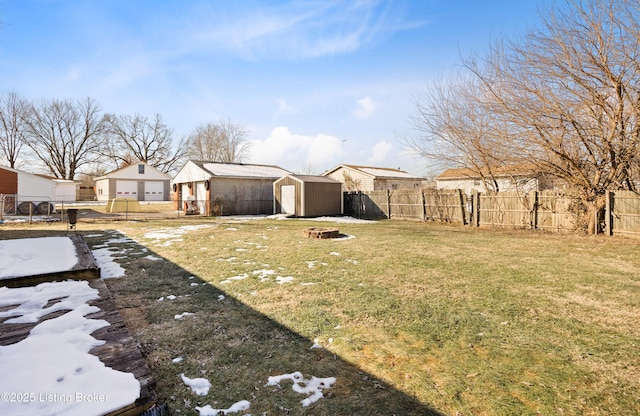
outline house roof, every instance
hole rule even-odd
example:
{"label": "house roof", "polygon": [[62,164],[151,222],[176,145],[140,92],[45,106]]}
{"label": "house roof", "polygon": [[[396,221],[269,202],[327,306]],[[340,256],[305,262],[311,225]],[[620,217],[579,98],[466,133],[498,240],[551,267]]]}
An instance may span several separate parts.
{"label": "house roof", "polygon": [[40,177],[51,180],[57,183],[74,183],[76,182],[72,180],[62,179],[43,174],[35,174]]}
{"label": "house roof", "polygon": [[397,179],[403,179],[422,180],[422,178],[414,175],[403,170],[399,169],[379,167],[362,166],[356,165],[342,164],[324,173],[323,175],[327,175],[341,168],[345,168],[355,170],[374,178]]}
{"label": "house roof", "polygon": [[227,163],[200,161],[190,161],[209,173],[213,176],[239,178],[244,178],[248,177],[253,178],[278,178],[290,174],[290,172],[277,166],[269,165],[246,164],[240,163]]}
{"label": "house roof", "polygon": [[[522,177],[529,177],[534,176],[534,171],[531,166],[517,165],[509,165],[507,166],[501,166],[494,169],[493,174],[494,177],[511,177],[515,176]],[[481,175],[476,170],[468,168],[451,168],[446,170],[436,177],[436,180],[473,179],[481,179]],[[489,176],[488,172],[485,176]]]}

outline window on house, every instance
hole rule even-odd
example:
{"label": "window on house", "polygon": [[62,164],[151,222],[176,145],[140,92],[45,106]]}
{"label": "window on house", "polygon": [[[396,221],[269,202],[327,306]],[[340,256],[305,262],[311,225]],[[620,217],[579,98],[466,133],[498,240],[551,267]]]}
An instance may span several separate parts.
{"label": "window on house", "polygon": [[144,166],[145,168],[144,164],[139,164],[138,167],[138,173],[140,174],[144,174]]}

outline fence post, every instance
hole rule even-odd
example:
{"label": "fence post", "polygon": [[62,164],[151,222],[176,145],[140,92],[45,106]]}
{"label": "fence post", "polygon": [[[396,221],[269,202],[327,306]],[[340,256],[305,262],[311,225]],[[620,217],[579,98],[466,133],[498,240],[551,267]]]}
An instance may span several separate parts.
{"label": "fence post", "polygon": [[426,203],[425,194],[423,190],[420,190],[422,206],[422,220],[425,221],[427,220]]}
{"label": "fence post", "polygon": [[391,194],[389,189],[386,190],[387,198],[387,215],[388,219],[391,219]]}
{"label": "fence post", "polygon": [[462,225],[466,225],[465,217],[465,213],[464,202],[463,193],[461,189],[458,189],[459,206],[460,210],[460,217]]}
{"label": "fence post", "polygon": [[613,222],[612,218],[613,212],[612,213],[613,206],[613,202],[612,198],[616,195],[611,191],[607,190],[605,194],[605,229],[606,227],[605,235],[609,235],[609,236],[613,235],[613,228],[612,230]]}
{"label": "fence post", "polygon": [[533,193],[532,204],[533,204],[532,208],[531,219],[531,223],[532,229],[537,229],[538,227],[538,207],[539,193],[536,189]]}
{"label": "fence post", "polygon": [[472,193],[472,210],[473,216],[471,225],[478,227],[480,222],[480,195],[478,191],[479,190],[473,190]]}

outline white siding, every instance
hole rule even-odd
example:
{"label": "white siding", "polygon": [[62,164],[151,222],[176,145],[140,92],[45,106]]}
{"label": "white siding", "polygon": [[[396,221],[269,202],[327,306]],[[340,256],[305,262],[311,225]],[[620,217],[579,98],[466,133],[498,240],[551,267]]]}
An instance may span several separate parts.
{"label": "white siding", "polygon": [[109,196],[109,180],[107,179],[103,179],[101,180],[97,180],[95,181],[95,185],[96,199],[99,201],[107,201],[110,199]]}
{"label": "white siding", "polygon": [[[367,191],[374,190],[374,178],[371,176],[352,169],[346,169],[341,167],[326,176],[342,183],[345,191]],[[347,182],[347,178],[351,178],[352,187],[348,186]]]}
{"label": "white siding", "polygon": [[[471,194],[474,190],[479,192],[494,191],[495,188],[493,183],[488,183],[486,187],[485,187],[481,179],[436,179],[436,185],[437,189],[460,189],[467,195]],[[497,178],[498,188],[499,192],[512,192],[517,191],[525,193],[531,191],[537,190],[538,184],[536,178],[526,178],[518,179],[516,183],[512,178]]]}
{"label": "white siding", "polygon": [[107,174],[109,178],[119,179],[152,180],[170,180],[169,176],[165,174],[159,170],[147,164],[142,163],[143,166],[144,164],[144,173],[139,173],[139,166],[141,163],[136,163],[132,165],[125,167]]}
{"label": "white siding", "polygon": [[69,202],[67,201],[76,202],[76,186],[75,182],[71,181],[64,181],[54,180],[54,190],[55,194],[54,199],[56,201],[60,201]]}
{"label": "white siding", "polygon": [[173,179],[172,182],[177,184],[181,183],[196,182],[204,181],[210,178],[210,174],[197,165],[191,161],[188,161],[182,169],[178,173]]}
{"label": "white siding", "polygon": [[23,172],[18,172],[18,201],[29,201],[33,202],[52,201],[55,199],[55,184],[52,180],[40,177],[39,176]]}

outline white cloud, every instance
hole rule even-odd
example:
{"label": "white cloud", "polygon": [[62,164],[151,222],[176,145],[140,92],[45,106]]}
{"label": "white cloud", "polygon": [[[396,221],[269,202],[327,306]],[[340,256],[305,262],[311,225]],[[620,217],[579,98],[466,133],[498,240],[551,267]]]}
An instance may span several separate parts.
{"label": "white cloud", "polygon": [[341,140],[333,136],[322,134],[311,136],[290,133],[287,127],[278,127],[273,130],[268,138],[264,140],[252,140],[251,155],[252,163],[273,164],[292,171],[303,171],[306,166],[312,166],[317,169],[329,168],[331,163],[337,163],[341,154]]}
{"label": "white cloud", "polygon": [[393,147],[393,144],[383,141],[379,141],[381,142],[376,143],[371,150],[371,157],[369,158],[368,163],[373,164],[379,163],[385,160],[386,157]]}
{"label": "white cloud", "polygon": [[364,119],[371,117],[374,113],[376,109],[376,106],[373,100],[369,96],[365,96],[357,101],[357,108],[353,114],[358,118]]}
{"label": "white cloud", "polygon": [[329,2],[288,2],[277,5],[256,5],[248,8],[243,1],[242,7],[229,7],[222,11],[218,9],[207,11],[195,18],[196,22],[191,24],[197,28],[192,32],[192,39],[197,44],[203,44],[211,48],[221,48],[247,59],[305,59],[352,52],[390,33],[409,29],[416,24],[406,22],[401,9],[390,7],[385,1],[371,0],[353,3],[345,0]]}

